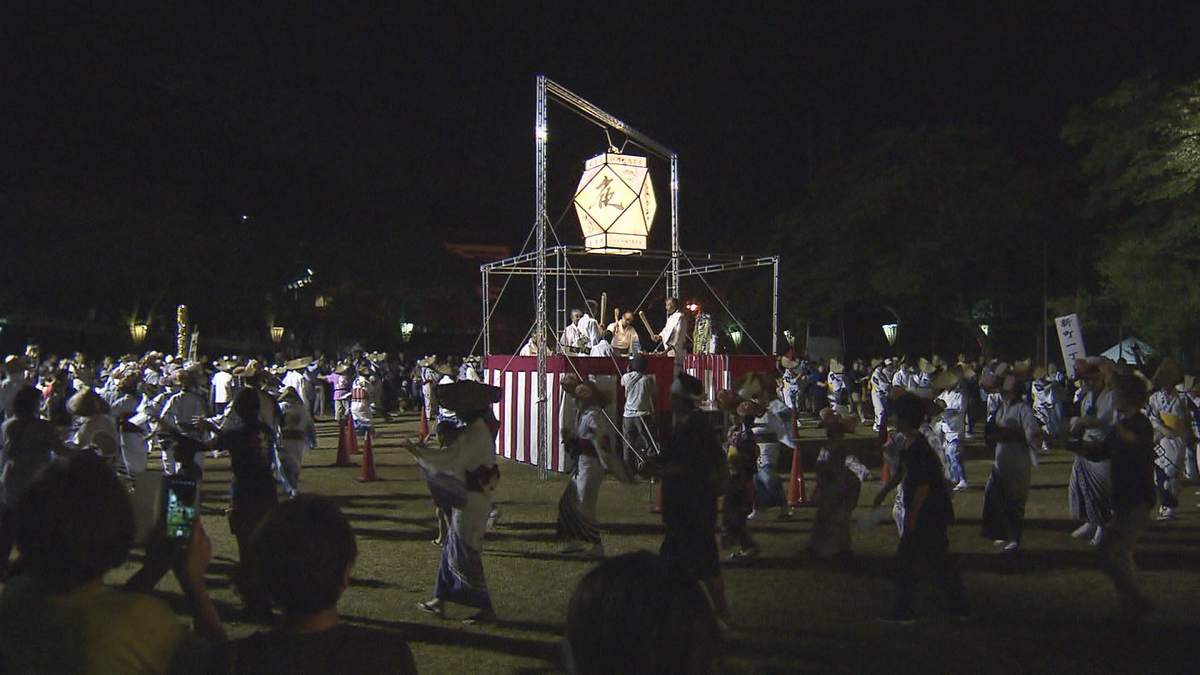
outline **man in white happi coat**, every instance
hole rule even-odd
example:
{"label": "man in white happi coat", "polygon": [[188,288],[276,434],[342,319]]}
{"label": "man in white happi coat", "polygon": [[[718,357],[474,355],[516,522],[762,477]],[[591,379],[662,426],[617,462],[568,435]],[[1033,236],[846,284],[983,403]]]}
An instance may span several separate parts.
{"label": "man in white happi coat", "polygon": [[576,355],[582,353],[587,353],[589,349],[586,337],[579,326],[581,320],[584,315],[581,310],[575,309],[571,311],[571,323],[565,327],[560,337],[559,346],[560,352],[567,355]]}
{"label": "man in white happi coat", "polygon": [[615,354],[619,356],[629,356],[637,351],[639,347],[637,331],[633,324],[634,316],[632,312],[625,312],[621,317],[609,325],[607,329],[613,336],[610,344]]}
{"label": "man in white happi coat", "polygon": [[593,300],[585,300],[587,308],[577,322],[577,326],[585,341],[586,351],[583,353],[588,353],[602,338],[602,330],[598,322],[594,317],[597,312],[597,303]]}
{"label": "man in white happi coat", "polygon": [[891,391],[893,374],[892,370],[893,360],[888,358],[874,368],[870,377],[871,396],[875,414],[874,431],[878,433],[885,429],[887,424],[886,414],[888,397]]}
{"label": "man in white happi coat", "polygon": [[683,312],[679,308],[678,298],[668,297],[664,304],[668,316],[663,329],[651,338],[656,342],[661,343],[666,352],[667,356],[675,356],[677,352],[686,352],[687,329],[686,322]]}
{"label": "man in white happi coat", "polygon": [[283,365],[287,370],[281,380],[281,390],[291,386],[311,413],[313,403],[315,395],[315,388],[311,379],[308,375],[308,370],[313,361],[313,357],[304,357],[288,361]]}

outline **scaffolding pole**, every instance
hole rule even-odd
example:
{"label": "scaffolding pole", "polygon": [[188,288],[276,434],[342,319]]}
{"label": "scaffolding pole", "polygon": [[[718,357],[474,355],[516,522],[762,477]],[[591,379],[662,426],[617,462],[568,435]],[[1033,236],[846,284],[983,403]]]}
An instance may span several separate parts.
{"label": "scaffolding pole", "polygon": [[547,441],[548,420],[546,383],[547,375],[547,348],[549,344],[546,327],[547,300],[546,295],[546,227],[548,220],[547,209],[547,149],[548,137],[547,114],[547,89],[548,79],[544,76],[537,76],[535,135],[536,177],[536,243],[537,249],[535,291],[536,301],[535,338],[537,346],[537,376],[535,385],[536,403],[537,454],[540,480],[545,480],[549,469]]}

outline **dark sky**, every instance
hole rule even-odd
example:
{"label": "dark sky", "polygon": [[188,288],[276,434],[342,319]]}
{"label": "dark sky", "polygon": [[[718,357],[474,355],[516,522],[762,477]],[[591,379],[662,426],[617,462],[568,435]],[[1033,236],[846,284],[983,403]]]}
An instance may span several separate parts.
{"label": "dark sky", "polygon": [[[0,115],[5,147],[0,207],[10,210],[34,192],[87,204],[98,195],[131,201],[148,190],[212,214],[252,214],[260,223],[300,223],[313,237],[338,227],[362,237],[375,228],[433,228],[451,238],[519,245],[533,222],[534,75],[545,74],[680,153],[684,247],[694,249],[729,231],[753,232],[789,207],[810,168],[863,145],[880,129],[901,125],[985,124],[1025,149],[1052,154],[1067,111],[1150,67],[1175,80],[1200,78],[1199,2],[1033,2],[425,3],[257,3],[128,2],[51,5],[4,9],[4,82]],[[556,195],[575,186],[582,161],[607,147],[602,132],[552,105],[550,166]],[[653,166],[660,195],[666,191],[666,166]],[[561,199],[549,206],[555,216],[569,205]]]}

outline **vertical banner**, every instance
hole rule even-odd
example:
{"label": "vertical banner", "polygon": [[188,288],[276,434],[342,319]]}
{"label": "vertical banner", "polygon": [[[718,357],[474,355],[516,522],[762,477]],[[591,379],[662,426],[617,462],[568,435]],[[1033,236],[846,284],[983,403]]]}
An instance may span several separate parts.
{"label": "vertical banner", "polygon": [[1075,360],[1087,357],[1078,315],[1073,313],[1062,317],[1057,317],[1055,320],[1064,362],[1064,369],[1069,379],[1075,380]]}

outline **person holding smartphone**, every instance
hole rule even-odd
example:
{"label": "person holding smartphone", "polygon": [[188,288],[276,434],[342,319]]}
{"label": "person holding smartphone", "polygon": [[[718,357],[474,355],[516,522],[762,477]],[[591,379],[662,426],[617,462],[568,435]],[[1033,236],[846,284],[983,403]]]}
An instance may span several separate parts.
{"label": "person holding smartphone", "polygon": [[[193,611],[195,631],[190,633],[166,602],[132,589],[137,583],[118,589],[103,584],[106,573],[124,562],[134,539],[134,515],[124,486],[104,460],[92,453],[81,453],[65,462],[52,464],[30,488],[14,514],[18,555],[15,571],[0,593],[0,651],[4,656],[5,673],[164,673],[197,661],[214,643],[227,639],[221,621],[204,585],[204,575],[211,558],[211,543],[201,527],[196,526],[186,547],[150,546],[145,568],[170,568],[174,556],[174,571]],[[138,573],[136,579],[158,578]]]}

